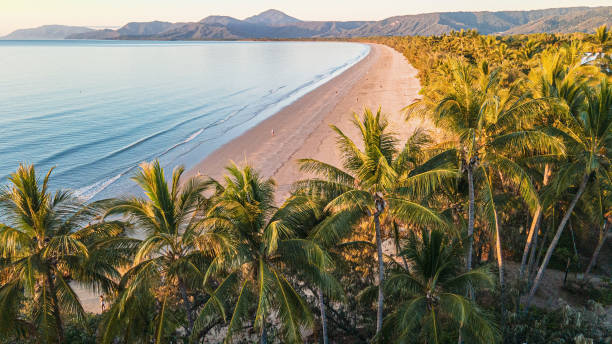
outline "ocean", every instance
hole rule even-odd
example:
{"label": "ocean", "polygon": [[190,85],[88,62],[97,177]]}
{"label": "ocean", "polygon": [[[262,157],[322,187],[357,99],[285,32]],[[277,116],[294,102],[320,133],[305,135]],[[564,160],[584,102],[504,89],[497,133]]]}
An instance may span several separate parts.
{"label": "ocean", "polygon": [[0,184],[7,184],[9,175],[22,163],[34,164],[41,175],[54,166],[51,188],[71,188],[79,197],[90,200],[116,196],[136,190],[130,178],[141,162],[158,159],[168,171],[181,163],[188,169],[216,149],[322,84],[343,72],[367,55],[370,46],[354,43],[330,42],[166,42],[144,41],[69,41],[0,41]]}

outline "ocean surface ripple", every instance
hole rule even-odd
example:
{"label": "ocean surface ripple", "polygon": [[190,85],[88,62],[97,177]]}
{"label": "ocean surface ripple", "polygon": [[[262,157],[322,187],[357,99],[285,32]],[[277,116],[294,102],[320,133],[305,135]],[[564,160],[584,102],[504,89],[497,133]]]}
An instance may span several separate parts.
{"label": "ocean surface ripple", "polygon": [[137,191],[130,179],[139,164],[158,158],[170,173],[174,166],[181,164],[189,168],[216,149],[322,84],[343,72],[367,55],[370,46],[353,43],[329,42],[158,42],[126,41],[0,41],[0,184],[6,184],[9,176],[21,162],[35,164],[40,172],[55,166],[52,186],[70,188],[83,199],[98,199]]}

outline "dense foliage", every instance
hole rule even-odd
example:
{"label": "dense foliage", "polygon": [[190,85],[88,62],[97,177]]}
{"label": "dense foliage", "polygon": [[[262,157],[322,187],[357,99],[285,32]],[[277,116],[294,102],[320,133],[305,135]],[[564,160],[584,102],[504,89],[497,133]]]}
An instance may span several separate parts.
{"label": "dense foliage", "polygon": [[[601,277],[610,271],[600,264],[611,217],[612,90],[609,55],[612,39],[605,26],[592,35],[483,36],[473,31],[426,37],[386,37],[369,39],[400,50],[419,71],[422,98],[406,107],[405,117],[428,116],[445,135],[439,136],[419,128],[408,137],[398,137],[388,130],[387,116],[367,110],[353,121],[359,135],[355,139],[333,126],[342,158],[342,167],[311,159],[298,161],[307,179],[296,182],[290,197],[280,205],[275,198],[275,182],[258,174],[252,167],[231,164],[223,181],[200,176],[185,180],[180,166],[169,176],[157,162],[143,164],[133,179],[141,187],[143,196],[84,203],[67,191],[52,192],[52,170],[41,179],[32,166],[21,165],[0,193],[0,343],[92,343],[316,342],[479,343],[608,343],[612,335],[602,307],[587,298],[609,304],[610,287]],[[586,308],[564,306],[555,310],[543,310],[542,289],[562,287],[545,284],[552,268],[575,272],[564,289]],[[86,314],[73,287],[81,285],[104,298],[109,306],[101,315]]]}

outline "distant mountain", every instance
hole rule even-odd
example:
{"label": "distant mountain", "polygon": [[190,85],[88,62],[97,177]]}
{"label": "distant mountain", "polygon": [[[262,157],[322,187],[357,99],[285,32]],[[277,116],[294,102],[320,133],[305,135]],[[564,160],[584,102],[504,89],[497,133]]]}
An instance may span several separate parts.
{"label": "distant mountain", "polygon": [[378,21],[302,21],[276,10],[269,10],[243,20],[225,16],[210,16],[193,23],[174,23],[160,22],[130,23],[117,30],[102,30],[73,34],[67,37],[73,39],[146,39],[169,40],[227,40],[250,39],[281,39],[335,37],[339,38],[352,37],[408,35],[436,35],[455,30],[475,29],[484,34],[508,34],[546,32],[593,32],[597,26],[606,24],[612,28],[612,6],[606,7],[585,7],[559,8],[527,11],[471,12],[446,12],[399,16],[393,17]]}
{"label": "distant mountain", "polygon": [[293,24],[301,22],[301,20],[295,18],[287,15],[280,11],[271,9],[257,15],[247,18],[243,21],[253,24],[258,24],[272,26],[284,26]]}
{"label": "distant mountain", "polygon": [[[438,35],[454,30],[462,30],[475,29],[484,34],[504,34],[550,32],[593,32],[595,28],[603,24],[612,25],[612,7],[599,7],[595,8],[583,7],[574,7],[527,11],[475,12],[456,12],[434,13],[393,17],[380,21],[368,23],[350,33],[354,36],[378,36],[407,35]],[[534,24],[550,20],[559,22],[557,27]],[[589,16],[603,19],[591,23],[577,19]],[[518,28],[528,28],[532,25],[536,25],[531,30]],[[563,18],[577,18],[572,20],[564,20]]]}
{"label": "distant mountain", "polygon": [[569,33],[578,31],[583,32],[589,32],[594,30],[592,29],[603,25],[607,25],[612,28],[612,7],[605,7],[603,8],[585,9],[584,11],[570,12],[555,16],[553,15],[545,16],[537,20],[512,28],[507,31],[508,34],[525,34],[542,32],[559,33]]}
{"label": "distant mountain", "polygon": [[199,21],[199,23],[203,24],[212,25],[224,25],[237,24],[244,23],[240,20],[229,16],[224,16],[212,15],[214,16],[209,16]]}
{"label": "distant mountain", "polygon": [[47,25],[34,28],[17,30],[3,37],[0,37],[0,39],[23,40],[55,40],[64,39],[70,35],[88,32],[94,32],[95,30],[85,27],[54,25]]}
{"label": "distant mountain", "polygon": [[120,36],[145,36],[156,35],[165,31],[177,25],[169,22],[154,21],[152,22],[132,22],[125,25],[117,30]]}

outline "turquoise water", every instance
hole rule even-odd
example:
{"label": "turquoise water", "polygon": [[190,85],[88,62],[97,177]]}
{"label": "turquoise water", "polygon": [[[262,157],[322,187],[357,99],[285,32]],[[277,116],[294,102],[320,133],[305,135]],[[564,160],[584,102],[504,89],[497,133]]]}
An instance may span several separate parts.
{"label": "turquoise water", "polygon": [[322,42],[164,42],[139,41],[0,41],[0,184],[6,184],[8,175],[22,162],[34,163],[40,171],[56,166],[53,176],[53,185],[72,189],[86,200],[105,197],[132,189],[133,184],[129,179],[140,162],[158,158],[166,168],[181,164],[189,168],[215,149],[278,111],[304,94],[339,74],[368,54],[369,47],[361,44]]}

